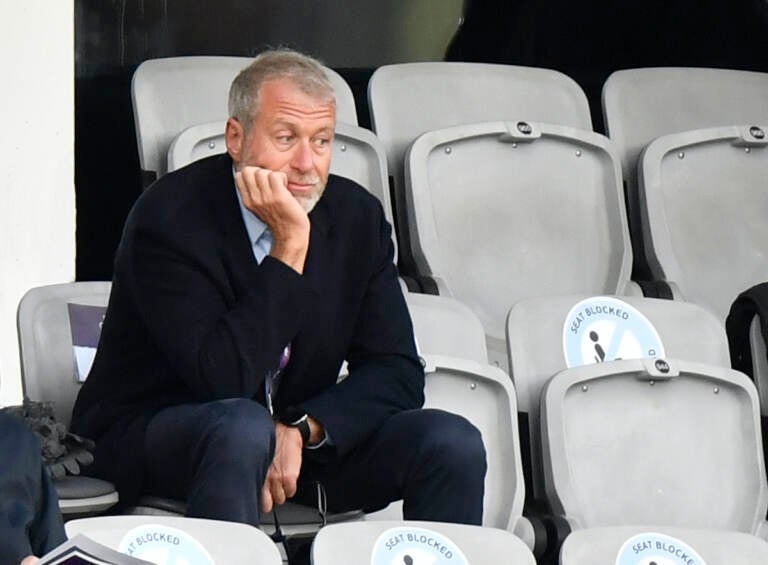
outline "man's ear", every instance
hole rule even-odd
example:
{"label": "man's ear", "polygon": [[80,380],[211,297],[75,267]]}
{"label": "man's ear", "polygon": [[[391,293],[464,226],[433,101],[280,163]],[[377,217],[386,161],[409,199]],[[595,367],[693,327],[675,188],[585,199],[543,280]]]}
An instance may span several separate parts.
{"label": "man's ear", "polygon": [[236,164],[240,162],[242,157],[245,140],[245,131],[241,123],[236,118],[229,118],[226,123],[225,138],[227,150],[232,159]]}

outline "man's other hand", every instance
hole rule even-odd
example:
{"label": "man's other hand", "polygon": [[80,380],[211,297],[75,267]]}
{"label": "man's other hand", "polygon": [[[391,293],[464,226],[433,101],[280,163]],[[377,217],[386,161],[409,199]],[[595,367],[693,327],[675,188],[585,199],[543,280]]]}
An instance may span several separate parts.
{"label": "man's other hand", "polygon": [[275,427],[276,435],[276,445],[275,454],[267,475],[262,491],[262,511],[266,513],[270,512],[275,504],[280,505],[296,494],[297,483],[301,467],[303,443],[300,431],[296,428],[277,423]]}
{"label": "man's other hand", "polygon": [[36,565],[40,560],[36,557],[31,555],[29,556],[28,556],[22,560],[20,565]]}
{"label": "man's other hand", "polygon": [[269,226],[273,237],[272,256],[288,265],[301,274],[303,270],[309,243],[310,223],[307,213],[298,201],[287,188],[287,177],[286,173],[253,166],[245,166],[235,173],[236,184],[245,207],[256,215]]}

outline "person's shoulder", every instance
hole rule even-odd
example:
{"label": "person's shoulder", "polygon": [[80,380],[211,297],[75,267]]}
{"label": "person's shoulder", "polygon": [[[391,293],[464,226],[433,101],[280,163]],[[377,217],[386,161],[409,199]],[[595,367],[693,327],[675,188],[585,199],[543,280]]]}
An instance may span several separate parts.
{"label": "person's shoulder", "polygon": [[370,214],[377,215],[382,213],[382,205],[378,198],[356,182],[348,178],[331,174],[329,178],[323,198],[331,211],[340,212],[345,215],[350,213],[363,214]]}
{"label": "person's shoulder", "polygon": [[[168,173],[156,181],[139,196],[129,217],[130,223],[137,223],[155,225],[174,225],[185,221],[199,222],[200,218],[208,216],[215,200],[221,197],[231,176],[231,160],[227,154],[210,157],[197,161],[175,171]],[[234,192],[234,180],[230,183]]]}

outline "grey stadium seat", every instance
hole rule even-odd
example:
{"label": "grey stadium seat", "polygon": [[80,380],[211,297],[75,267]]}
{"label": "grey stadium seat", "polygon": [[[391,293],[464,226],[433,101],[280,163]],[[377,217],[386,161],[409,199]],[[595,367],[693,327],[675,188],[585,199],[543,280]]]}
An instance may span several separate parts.
{"label": "grey stadium seat", "polygon": [[630,280],[631,254],[618,161],[607,138],[589,131],[520,119],[507,122],[487,122],[436,130],[420,136],[409,149],[406,165],[406,179],[411,245],[419,272],[436,280],[440,293],[455,297],[477,312],[485,328],[490,359],[504,368],[507,364],[504,340],[504,318],[512,303],[531,296],[579,293],[633,294],[639,292]]}
{"label": "grey stadium seat", "polygon": [[638,261],[644,258],[640,228],[640,204],[637,193],[637,173],[639,157],[643,149],[653,140],[664,135],[705,128],[768,122],[768,73],[720,69],[671,67],[667,68],[643,68],[616,71],[607,80],[603,88],[602,101],[607,134],[615,144],[620,156],[626,184],[628,213]]}
{"label": "grey stadium seat", "polygon": [[[564,327],[567,317],[574,307],[589,296],[583,295],[530,298],[519,302],[510,310],[507,321],[507,342],[509,357],[509,369],[518,397],[518,410],[530,431],[526,442],[529,448],[522,453],[530,468],[531,475],[526,477],[527,488],[535,501],[546,501],[540,439],[541,435],[540,404],[544,387],[553,376],[568,367],[564,349]],[[683,302],[637,297],[613,297],[634,308],[652,324],[661,340],[666,356],[695,361],[721,367],[730,367],[728,344],[723,324],[713,314],[699,306]]]}
{"label": "grey stadium seat", "polygon": [[[68,306],[72,304],[105,308],[109,297],[110,282],[78,282],[44,286],[31,289],[21,299],[18,310],[17,321],[21,360],[22,382],[24,395],[32,400],[52,402],[57,420],[67,426],[70,420],[72,408],[81,383],[78,378]],[[62,513],[66,515],[79,515],[101,512],[118,503],[118,494],[111,483],[89,477],[68,475],[54,480]]]}
{"label": "grey stadium seat", "polygon": [[[670,527],[664,527],[663,533],[684,542],[695,550],[707,565],[754,565],[768,562],[768,542],[752,535],[739,532]],[[560,565],[588,565],[617,563],[616,558],[625,541],[636,535],[648,532],[649,527],[627,526],[603,527],[575,531],[566,538],[560,554]],[[658,563],[684,563],[683,554],[675,555],[671,550],[675,547],[665,547],[655,553],[672,560]],[[644,565],[649,562],[637,559],[632,565]],[[702,562],[693,560],[697,564]]]}
{"label": "grey stadium seat", "polygon": [[546,487],[554,511],[566,517],[574,529],[616,525],[674,526],[744,532],[764,537],[768,530],[765,518],[768,507],[768,490],[763,462],[757,395],[752,382],[741,373],[722,367],[668,358],[623,360],[569,368],[557,374],[546,386],[542,403],[542,433]]}
{"label": "grey stadium seat", "polygon": [[[508,532],[493,528],[436,522],[412,521],[382,521],[380,522],[361,522],[335,525],[324,528],[320,531],[314,541],[311,552],[311,564],[316,565],[357,565],[365,563],[373,563],[377,565],[383,561],[372,561],[372,553],[377,541],[384,534],[394,528],[401,530],[412,528],[437,533],[456,545],[466,558],[466,562],[474,564],[495,563],[507,563],[515,565],[535,565],[534,555],[520,540]],[[414,559],[408,560],[402,555],[393,556],[392,563],[432,563],[435,557],[424,556],[424,560]],[[441,556],[444,562],[458,561],[457,556],[445,553]],[[397,554],[397,548],[393,547],[393,554]]]}
{"label": "grey stadium seat", "polygon": [[[135,528],[147,525],[157,525],[183,531],[198,541],[217,564],[249,563],[255,565],[279,565],[283,562],[278,548],[262,531],[246,524],[214,520],[165,516],[108,516],[73,520],[66,523],[65,528],[69,538],[82,534],[101,544],[113,549],[117,549],[125,535]],[[180,560],[173,563],[189,562]]]}
{"label": "grey stadium seat", "polygon": [[[638,171],[641,224],[647,262],[654,278],[674,284],[685,299],[709,308],[724,321],[732,303],[741,292],[768,279],[768,225],[765,221],[768,199],[768,115],[765,122],[695,130],[662,136],[649,144],[642,154]],[[764,95],[768,100],[768,87]]]}
{"label": "grey stadium seat", "polygon": [[[547,385],[542,402],[542,434],[546,487],[554,512],[565,517],[573,530],[617,526],[640,526],[645,529],[665,533],[667,527],[747,533],[763,540],[768,536],[768,525],[765,521],[768,497],[760,431],[758,400],[753,383],[742,373],[721,367],[667,358],[622,360],[570,368],[557,374]],[[750,541],[740,551],[749,552]],[[589,547],[589,538],[582,541]]]}
{"label": "grey stadium seat", "polygon": [[[511,381],[503,371],[484,360],[485,350],[482,326],[474,313],[464,305],[450,298],[409,293],[406,297],[426,375],[425,390],[425,407],[439,408],[465,417],[480,430],[486,450],[488,468],[485,484],[483,525],[507,530],[516,534],[532,547],[534,542],[532,526],[522,515],[525,488],[523,479],[516,414],[516,400]],[[367,516],[366,520],[403,519],[399,504],[395,504],[384,510]]]}
{"label": "grey stadium seat", "polygon": [[[405,191],[405,160],[407,150],[413,141],[425,132],[469,123],[519,119],[552,123],[588,130],[593,129],[586,96],[577,83],[565,75],[554,70],[506,65],[444,62],[423,62],[380,66],[373,74],[369,82],[368,93],[372,126],[386,150],[390,174],[393,178],[393,200],[397,222],[398,238],[402,246],[409,245],[410,240]],[[413,269],[410,250],[405,248],[401,250],[406,269]]]}
{"label": "grey stadium seat", "polygon": [[[168,150],[173,139],[185,129],[195,125],[216,121],[221,122],[222,130],[228,116],[227,102],[230,85],[235,76],[254,59],[247,57],[189,56],[146,60],[137,67],[132,80],[132,100],[141,168],[149,181],[161,176],[166,172],[166,162]],[[344,79],[333,70],[326,68],[325,71],[334,88],[337,101],[337,121],[357,126],[357,118],[353,95],[351,89]]]}

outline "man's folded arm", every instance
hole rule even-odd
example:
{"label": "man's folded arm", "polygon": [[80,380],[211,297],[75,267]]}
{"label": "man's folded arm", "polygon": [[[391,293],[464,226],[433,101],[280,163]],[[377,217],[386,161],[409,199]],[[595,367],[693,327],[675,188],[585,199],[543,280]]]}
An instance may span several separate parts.
{"label": "man's folded arm", "polygon": [[424,400],[424,374],[415,346],[412,325],[393,262],[394,250],[391,241],[391,228],[382,215],[379,236],[379,256],[362,304],[348,353],[349,377],[315,397],[302,403],[302,408],[324,426],[338,452],[343,454],[362,442],[379,428],[386,418],[398,412],[421,407]]}
{"label": "man's folded arm", "polygon": [[171,366],[201,400],[235,397],[252,397],[261,390],[266,372],[276,367],[285,346],[298,331],[303,322],[303,313],[314,292],[294,270],[274,258],[266,257],[249,282],[249,291],[233,303],[228,303],[225,289],[219,288],[205,266],[178,244],[137,231],[132,239],[130,252],[124,258],[129,264],[118,268],[153,339]]}

